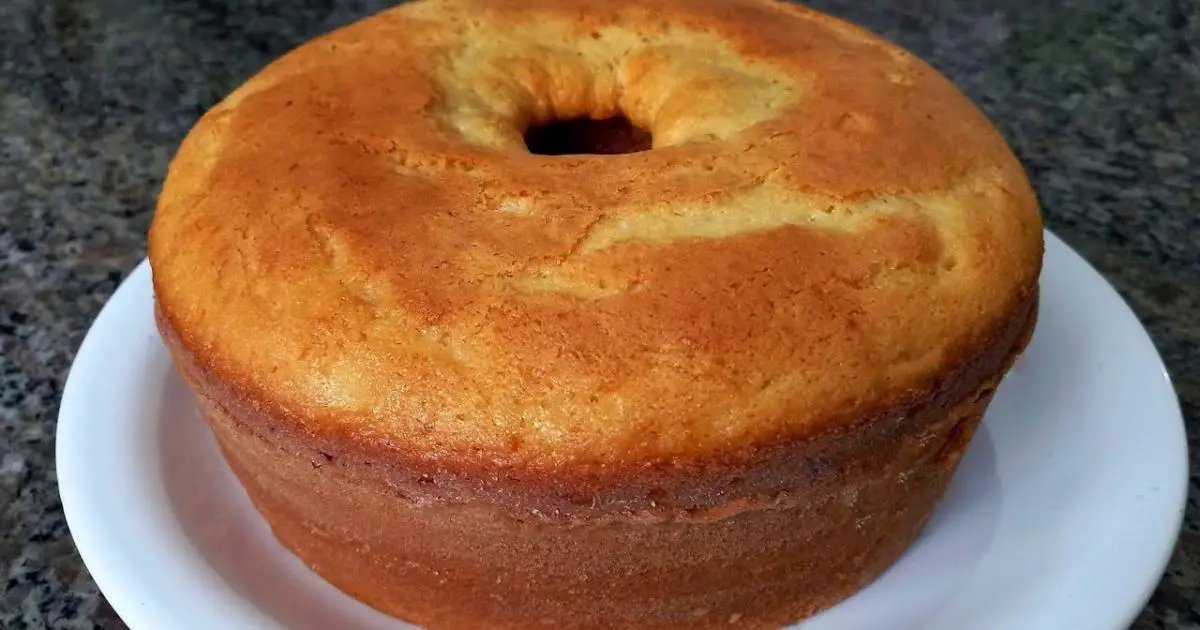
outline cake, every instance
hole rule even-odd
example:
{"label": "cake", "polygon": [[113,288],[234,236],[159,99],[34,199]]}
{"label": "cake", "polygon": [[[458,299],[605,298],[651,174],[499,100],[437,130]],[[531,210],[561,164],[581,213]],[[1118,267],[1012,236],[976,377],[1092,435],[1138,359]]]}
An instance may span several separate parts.
{"label": "cake", "polygon": [[310,41],[267,66],[199,119],[171,162],[148,237],[158,327],[226,460],[278,540],[333,586],[375,608],[431,630],[779,628],[825,609],[859,590],[893,564],[920,534],[951,478],[995,390],[1034,330],[1043,241],[1037,200],[1016,157],[986,116],[930,65],[865,30],[806,8],[763,0],[423,0],[385,11]]}

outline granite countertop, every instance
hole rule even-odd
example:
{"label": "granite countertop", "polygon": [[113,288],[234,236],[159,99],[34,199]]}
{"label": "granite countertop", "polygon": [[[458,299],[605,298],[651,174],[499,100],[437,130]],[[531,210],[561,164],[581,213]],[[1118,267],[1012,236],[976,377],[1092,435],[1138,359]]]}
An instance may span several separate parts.
{"label": "granite countertop", "polygon": [[[145,233],[165,166],[183,134],[204,109],[272,58],[299,42],[388,4],[364,0],[7,0],[0,3],[0,459],[0,628],[123,628],[97,590],[71,542],[56,489],[53,448],[57,402],[72,358],[98,309],[145,253]],[[1043,3],[1014,0],[821,0],[813,5],[864,24],[928,59],[961,85],[995,120],[1027,166],[1043,204],[1048,225],[1110,278],[1148,327],[1177,383],[1194,453],[1200,433],[1200,116],[1200,6],[1193,0],[1083,0]],[[1194,465],[1185,526],[1167,574],[1134,628],[1200,628],[1200,494]]]}

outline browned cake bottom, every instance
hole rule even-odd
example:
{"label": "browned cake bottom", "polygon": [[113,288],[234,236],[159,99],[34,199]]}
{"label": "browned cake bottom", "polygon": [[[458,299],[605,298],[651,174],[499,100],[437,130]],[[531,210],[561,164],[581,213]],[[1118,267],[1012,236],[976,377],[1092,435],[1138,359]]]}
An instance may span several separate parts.
{"label": "browned cake bottom", "polygon": [[[583,509],[556,517],[497,499],[472,501],[463,494],[430,498],[391,482],[365,459],[356,465],[338,465],[325,449],[312,450],[255,418],[204,377],[167,327],[163,330],[230,465],[280,541],[337,588],[389,614],[435,630],[554,628],[575,629],[778,628],[813,614],[853,594],[888,568],[915,540],[942,495],[998,383],[1032,332],[1037,300],[1031,299],[987,348],[929,398],[913,404],[892,420],[864,422],[841,434],[816,437],[772,455],[773,461],[730,474],[655,481],[661,509],[622,514]],[[702,508],[668,510],[672,489],[715,483],[725,484],[711,495],[727,499]],[[737,493],[738,485],[753,486],[768,475],[786,483],[788,471],[804,470],[790,488],[770,495]]]}

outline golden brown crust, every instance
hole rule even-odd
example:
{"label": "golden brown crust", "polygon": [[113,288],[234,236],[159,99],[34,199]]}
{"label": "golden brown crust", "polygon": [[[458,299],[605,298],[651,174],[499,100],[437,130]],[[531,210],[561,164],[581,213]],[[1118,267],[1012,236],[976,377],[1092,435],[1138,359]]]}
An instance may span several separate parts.
{"label": "golden brown crust", "polygon": [[503,471],[472,471],[473,483],[444,470],[408,471],[393,457],[363,457],[357,452],[323,452],[311,436],[286,435],[270,430],[280,424],[237,400],[204,375],[167,326],[164,334],[227,460],[280,540],[335,586],[385,612],[437,630],[521,630],[541,626],[570,629],[778,628],[828,607],[870,582],[891,564],[919,534],[963,454],[1002,375],[1030,338],[1036,316],[1036,303],[1031,299],[968,365],[928,399],[914,402],[899,415],[858,423],[841,432],[793,444],[737,465],[715,463],[708,469],[625,471],[606,480],[589,502],[572,500],[569,492],[589,491],[589,479],[536,480],[507,477]]}
{"label": "golden brown crust", "polygon": [[[564,2],[446,0],[404,5],[314,41],[277,61],[203,117],[182,145],[165,183],[149,241],[160,319],[211,384],[276,427],[361,453],[389,453],[427,469],[513,470],[530,475],[603,478],[611,470],[670,468],[731,461],[906,408],[958,374],[1033,297],[1041,259],[1041,226],[1034,197],[1012,153],[977,109],[930,67],[868,33],[805,9],[755,0]],[[518,146],[523,125],[576,114],[602,115],[618,109],[653,133],[655,149],[625,156],[531,156]]]}
{"label": "golden brown crust", "polygon": [[546,470],[500,462],[463,459],[454,462],[412,450],[411,445],[385,441],[363,442],[346,435],[334,436],[311,430],[242,395],[208,373],[158,311],[158,324],[176,365],[201,401],[207,420],[217,420],[262,445],[319,476],[333,471],[346,482],[386,490],[380,501],[399,501],[419,505],[484,505],[518,519],[562,523],[594,523],[621,520],[648,523],[668,521],[712,521],[765,506],[786,507],[845,489],[846,484],[894,474],[920,453],[943,451],[950,454],[940,462],[952,469],[971,434],[960,432],[952,444],[947,437],[962,415],[949,411],[967,401],[990,400],[990,391],[1028,341],[1036,322],[1037,294],[1026,300],[980,349],[934,387],[896,407],[886,408],[837,425],[837,429],[699,461],[646,462],[635,465]]}

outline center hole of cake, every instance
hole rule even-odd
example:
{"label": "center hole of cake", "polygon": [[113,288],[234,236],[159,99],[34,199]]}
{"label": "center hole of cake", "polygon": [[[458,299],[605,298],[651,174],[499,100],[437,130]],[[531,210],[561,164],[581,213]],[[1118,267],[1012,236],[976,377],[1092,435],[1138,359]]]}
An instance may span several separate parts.
{"label": "center hole of cake", "polygon": [[582,118],[552,121],[544,125],[532,127],[526,131],[524,138],[528,150],[534,154],[551,156],[589,154],[609,155],[633,153],[652,149],[652,137],[651,133],[635,125],[625,117],[619,115],[611,118],[597,120],[588,118]]}

